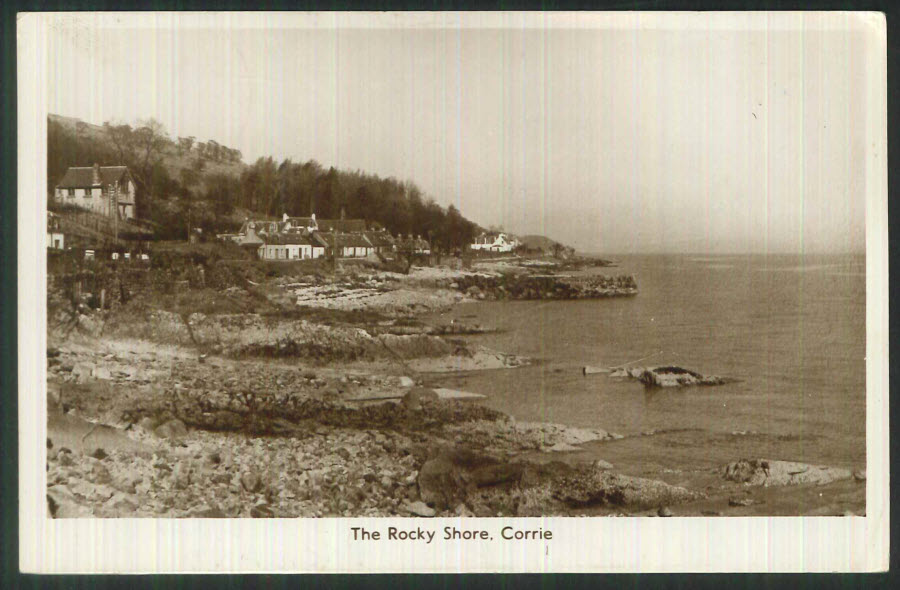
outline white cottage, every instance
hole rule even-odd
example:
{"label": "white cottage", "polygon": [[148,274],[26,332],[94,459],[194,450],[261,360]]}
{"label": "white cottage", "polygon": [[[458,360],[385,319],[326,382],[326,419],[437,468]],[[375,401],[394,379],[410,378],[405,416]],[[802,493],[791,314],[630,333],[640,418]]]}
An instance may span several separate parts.
{"label": "white cottage", "polygon": [[495,252],[512,252],[519,244],[518,240],[511,236],[505,233],[485,232],[475,238],[474,242],[470,245],[470,249],[475,250],[481,250]]}

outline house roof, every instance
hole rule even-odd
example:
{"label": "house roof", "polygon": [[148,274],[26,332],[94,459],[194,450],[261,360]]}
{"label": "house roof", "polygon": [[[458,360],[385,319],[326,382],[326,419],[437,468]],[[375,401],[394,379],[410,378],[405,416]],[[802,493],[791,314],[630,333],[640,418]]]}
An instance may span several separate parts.
{"label": "house roof", "polygon": [[278,234],[274,234],[266,237],[265,242],[267,244],[292,245],[302,245],[319,246],[319,244],[314,243],[310,236],[298,233],[282,233]]}
{"label": "house roof", "polygon": [[250,228],[250,224],[253,224],[253,230],[257,233],[277,233],[279,230],[279,226],[280,222],[271,220],[251,219],[247,219],[243,224],[239,232],[240,233],[246,234]]}
{"label": "house roof", "polygon": [[395,241],[391,235],[384,231],[368,231],[363,234],[375,247],[389,247],[394,245]]}
{"label": "house roof", "polygon": [[[357,248],[373,248],[372,243],[362,234],[342,234],[337,237],[337,247],[342,248],[352,247]],[[318,232],[315,235],[329,247],[335,247],[335,241],[336,237],[334,233]]]}
{"label": "house roof", "polygon": [[322,219],[317,221],[318,227],[322,232],[329,232],[338,231],[346,233],[361,233],[367,231],[367,225],[365,220],[361,219],[336,219],[332,220]]}
{"label": "house roof", "polygon": [[[70,167],[57,186],[59,188],[88,188],[98,186],[94,184],[93,171],[93,167]],[[121,180],[129,174],[127,166],[103,166],[99,168],[101,185],[109,185]]]}
{"label": "house roof", "polygon": [[310,217],[290,217],[282,224],[282,228],[283,228],[290,224],[291,228],[296,228],[317,227],[317,223],[316,220]]}

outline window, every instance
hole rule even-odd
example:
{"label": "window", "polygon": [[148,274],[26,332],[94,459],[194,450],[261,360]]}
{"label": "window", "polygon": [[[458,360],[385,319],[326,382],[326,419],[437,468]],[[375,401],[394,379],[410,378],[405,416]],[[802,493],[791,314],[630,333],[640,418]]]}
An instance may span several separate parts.
{"label": "window", "polygon": [[75,189],[73,188],[69,188],[68,187],[67,192],[68,197],[74,197],[75,195]]}

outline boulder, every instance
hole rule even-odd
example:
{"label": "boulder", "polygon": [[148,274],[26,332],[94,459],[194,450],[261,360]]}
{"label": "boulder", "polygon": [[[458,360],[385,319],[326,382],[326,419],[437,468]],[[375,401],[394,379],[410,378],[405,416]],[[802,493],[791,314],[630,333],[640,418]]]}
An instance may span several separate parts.
{"label": "boulder", "polygon": [[443,450],[433,453],[423,464],[416,479],[420,496],[423,501],[441,510],[448,509],[464,502],[468,494],[479,488],[519,482],[523,476],[524,466],[520,464],[502,462],[494,457],[464,450]]}
{"label": "boulder", "polygon": [[[699,385],[720,385],[734,382],[734,379],[725,378],[713,375],[705,375],[677,366],[663,366],[646,368],[635,367],[628,370],[628,375],[640,381],[646,385],[654,387],[679,387]],[[610,376],[619,376],[617,372]]]}
{"label": "boulder", "polygon": [[153,433],[157,426],[159,426],[159,422],[148,416],[144,416],[137,422],[137,426],[145,432],[149,434]]}
{"label": "boulder", "polygon": [[400,386],[406,388],[415,386],[415,381],[407,376],[401,376],[399,379]]}
{"label": "boulder", "polygon": [[436,511],[421,501],[415,501],[404,505],[405,510],[414,515],[422,517],[435,517]]}
{"label": "boulder", "polygon": [[187,435],[188,431],[183,421],[177,418],[168,421],[157,427],[154,432],[159,438],[174,439],[179,439]]}
{"label": "boulder", "polygon": [[272,509],[267,503],[261,503],[254,506],[250,509],[250,514],[252,518],[274,518],[274,513]]}
{"label": "boulder", "polygon": [[255,472],[246,472],[241,475],[240,480],[242,486],[247,492],[254,493],[260,491],[262,487],[262,480]]}
{"label": "boulder", "polygon": [[679,486],[674,486],[661,481],[623,475],[605,471],[590,470],[580,471],[553,479],[551,483],[551,496],[571,507],[583,507],[593,505],[604,505],[625,506],[636,509],[644,509],[656,506],[677,504],[705,497],[705,495]]}
{"label": "boulder", "polygon": [[112,484],[112,478],[110,472],[103,464],[97,462],[91,465],[88,477],[90,481],[96,484],[101,485]]}
{"label": "boulder", "polygon": [[464,517],[474,517],[475,515],[466,505],[465,503],[461,503],[456,506],[454,511],[457,516]]}
{"label": "boulder", "polygon": [[420,387],[413,387],[402,397],[401,402],[407,409],[417,411],[422,409],[424,403],[434,402],[439,400],[438,394],[431,389]]}
{"label": "boulder", "polygon": [[851,478],[853,473],[848,469],[812,465],[794,462],[757,459],[744,459],[727,464],[722,470],[723,477],[727,480],[754,486],[776,486],[806,484],[820,485]]}
{"label": "boulder", "polygon": [[221,509],[207,506],[202,506],[192,510],[188,513],[188,517],[195,518],[227,518],[227,515]]}
{"label": "boulder", "polygon": [[57,485],[48,487],[46,497],[47,495],[48,510],[52,518],[72,518],[92,516],[91,510],[87,507],[79,504],[73,493],[64,486]]}
{"label": "boulder", "polygon": [[133,516],[137,510],[137,506],[133,499],[125,494],[117,493],[106,502],[105,508],[111,509],[117,517],[126,517]]}

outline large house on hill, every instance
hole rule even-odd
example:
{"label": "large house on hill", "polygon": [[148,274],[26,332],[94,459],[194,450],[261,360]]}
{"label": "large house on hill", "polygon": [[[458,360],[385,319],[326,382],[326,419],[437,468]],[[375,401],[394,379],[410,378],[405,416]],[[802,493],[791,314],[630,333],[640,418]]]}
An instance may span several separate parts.
{"label": "large house on hill", "polygon": [[113,218],[118,208],[118,218],[123,219],[135,218],[135,200],[136,186],[127,166],[101,166],[95,164],[91,167],[70,167],[55,188],[55,197],[59,204],[73,204]]}

